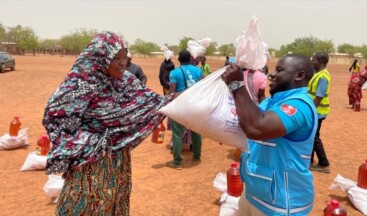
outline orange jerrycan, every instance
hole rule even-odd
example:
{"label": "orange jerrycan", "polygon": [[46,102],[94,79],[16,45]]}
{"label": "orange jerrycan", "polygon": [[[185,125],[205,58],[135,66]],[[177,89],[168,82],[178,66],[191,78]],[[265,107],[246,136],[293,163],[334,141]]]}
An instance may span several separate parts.
{"label": "orange jerrycan", "polygon": [[163,122],[161,122],[161,124],[154,130],[152,134],[152,139],[150,140],[154,143],[159,144],[163,143],[164,139],[165,129],[166,131],[165,125],[164,127]]}

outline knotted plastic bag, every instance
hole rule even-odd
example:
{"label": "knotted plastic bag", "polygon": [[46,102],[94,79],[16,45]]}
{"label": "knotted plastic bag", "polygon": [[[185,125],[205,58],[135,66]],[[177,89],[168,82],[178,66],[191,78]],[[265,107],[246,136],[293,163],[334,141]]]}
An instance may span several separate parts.
{"label": "knotted plastic bag", "polygon": [[206,51],[206,48],[208,48],[211,42],[211,38],[205,38],[196,41],[192,40],[189,40],[187,46],[187,51],[189,51],[192,57],[195,59],[200,56],[204,56]]}
{"label": "knotted plastic bag", "polygon": [[166,60],[168,60],[172,58],[174,54],[174,52],[168,49],[169,48],[164,45],[162,45],[160,49],[161,49],[162,52],[163,50],[163,54]]}
{"label": "knotted plastic bag", "polygon": [[248,28],[239,35],[236,40],[236,55],[235,53],[236,64],[242,67],[249,69],[257,70],[263,68],[266,64],[267,59],[266,52],[266,48],[261,38],[260,32],[257,23],[258,19],[257,16],[253,16],[249,23]]}

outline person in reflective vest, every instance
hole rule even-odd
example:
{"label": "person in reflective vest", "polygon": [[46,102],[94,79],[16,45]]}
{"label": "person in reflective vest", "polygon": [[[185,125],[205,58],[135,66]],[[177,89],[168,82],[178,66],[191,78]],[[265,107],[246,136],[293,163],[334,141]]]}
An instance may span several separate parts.
{"label": "person in reflective vest", "polygon": [[[313,66],[314,64],[315,73],[308,85],[308,91],[312,98],[317,109],[318,117],[318,127],[316,132],[313,151],[311,159],[310,171],[317,171],[326,173],[330,173],[329,162],[324,148],[323,143],[320,137],[320,131],[322,123],[326,118],[330,111],[330,104],[329,100],[330,86],[331,80],[330,75],[326,67],[329,59],[328,54],[323,52],[315,53],[312,58]],[[318,159],[318,163],[314,165],[314,153],[316,153]]]}

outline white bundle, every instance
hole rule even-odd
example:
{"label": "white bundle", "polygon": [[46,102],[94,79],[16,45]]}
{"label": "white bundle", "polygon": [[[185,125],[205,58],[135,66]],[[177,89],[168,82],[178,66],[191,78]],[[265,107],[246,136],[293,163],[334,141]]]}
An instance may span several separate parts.
{"label": "white bundle", "polygon": [[28,138],[27,129],[29,128],[24,128],[20,130],[19,129],[18,135],[15,137],[10,136],[8,133],[0,137],[0,150],[18,148],[23,146],[28,145]]}
{"label": "white bundle", "polygon": [[200,56],[204,56],[205,52],[206,52],[206,48],[209,47],[209,46],[211,42],[211,38],[206,38],[195,41],[193,40],[189,40],[187,46],[187,51],[189,51],[192,57],[196,59],[196,58]]}
{"label": "white bundle", "polygon": [[46,168],[47,158],[47,156],[39,155],[38,156],[36,152],[33,152],[29,153],[24,163],[21,168],[20,172],[27,171],[38,170],[42,170]]}
{"label": "white bundle", "polygon": [[262,41],[259,29],[257,25],[257,20],[258,20],[257,16],[253,16],[249,24],[247,29],[242,32],[236,39],[236,55],[235,53],[236,64],[242,67],[249,69],[257,70],[263,68],[266,64],[267,58],[264,44]]}
{"label": "white bundle", "polygon": [[168,49],[168,47],[164,45],[162,45],[160,49],[161,49],[162,52],[163,50],[163,54],[166,60],[167,60],[171,59],[174,55],[174,52]]}

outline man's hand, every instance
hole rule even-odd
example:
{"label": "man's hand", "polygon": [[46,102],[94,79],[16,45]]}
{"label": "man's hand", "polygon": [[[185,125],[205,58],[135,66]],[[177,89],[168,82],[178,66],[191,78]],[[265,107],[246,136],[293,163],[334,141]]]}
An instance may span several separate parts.
{"label": "man's hand", "polygon": [[243,74],[243,70],[238,66],[234,64],[230,64],[230,65],[222,75],[223,76],[221,76],[224,81],[227,85],[231,82],[236,80],[239,81],[243,81],[244,79]]}

